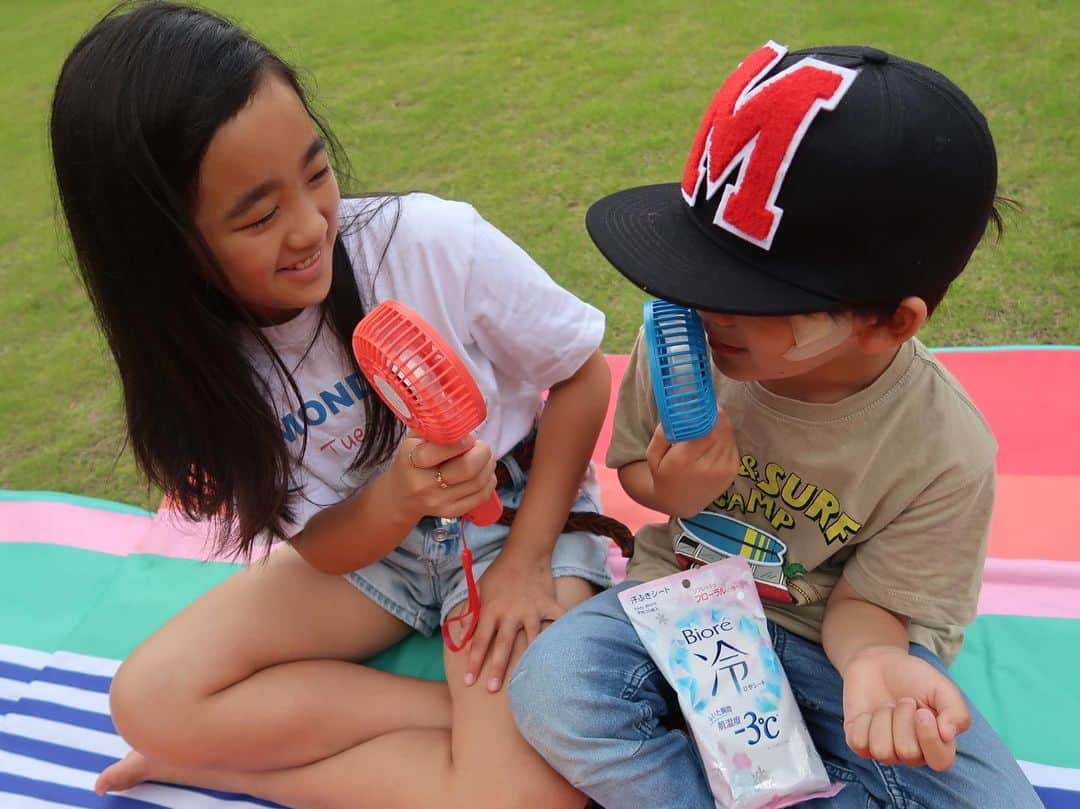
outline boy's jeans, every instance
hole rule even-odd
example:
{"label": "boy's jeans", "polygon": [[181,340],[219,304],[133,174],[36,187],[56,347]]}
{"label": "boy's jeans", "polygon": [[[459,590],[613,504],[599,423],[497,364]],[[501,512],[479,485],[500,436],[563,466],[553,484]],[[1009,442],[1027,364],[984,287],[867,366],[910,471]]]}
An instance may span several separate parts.
{"label": "boy's jeans", "polygon": [[[709,809],[715,805],[692,741],[683,732],[667,730],[660,721],[676,707],[674,695],[644,649],[616,596],[629,582],[595,596],[554,623],[532,644],[515,669],[509,687],[515,718],[523,735],[559,773],[606,809]],[[982,717],[971,707],[972,727],[958,738],[958,758],[946,773],[936,773],[925,767],[885,766],[856,756],[845,743],[842,718],[842,680],[819,646],[769,623],[771,637],[813,738],[832,779],[847,784],[835,798],[800,804],[815,809],[869,809],[873,807],[910,807],[914,809],[1041,809],[1042,805],[1011,754]],[[912,645],[911,651],[944,671],[941,661],[923,646]]]}

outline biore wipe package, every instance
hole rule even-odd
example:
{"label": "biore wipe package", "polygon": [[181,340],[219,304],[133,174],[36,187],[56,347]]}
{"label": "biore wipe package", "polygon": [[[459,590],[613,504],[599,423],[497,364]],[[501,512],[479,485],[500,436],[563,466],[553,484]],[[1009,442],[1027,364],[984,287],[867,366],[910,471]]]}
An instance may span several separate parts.
{"label": "biore wipe package", "polygon": [[740,557],[734,557],[629,588],[619,594],[623,607],[652,659],[677,693],[680,707],[703,761],[717,809],[780,809],[812,798],[834,796],[841,786],[832,785],[812,742],[768,634],[765,616],[749,565]]}

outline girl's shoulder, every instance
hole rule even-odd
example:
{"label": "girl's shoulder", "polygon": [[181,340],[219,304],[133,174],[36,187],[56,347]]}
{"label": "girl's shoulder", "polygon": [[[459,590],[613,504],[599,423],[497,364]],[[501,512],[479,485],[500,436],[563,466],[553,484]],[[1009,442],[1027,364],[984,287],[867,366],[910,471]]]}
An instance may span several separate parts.
{"label": "girl's shoulder", "polygon": [[478,232],[487,232],[481,225],[484,221],[471,205],[422,193],[400,194],[342,199],[339,215],[339,231],[350,258],[361,294],[369,303],[391,297],[407,300],[416,295],[424,296],[423,289],[459,298],[471,275]]}
{"label": "girl's shoulder", "polygon": [[342,198],[339,210],[339,225],[343,234],[363,234],[371,241],[388,240],[411,242],[422,241],[453,241],[470,237],[480,216],[471,204],[442,198],[424,192],[412,192],[407,194],[354,197]]}

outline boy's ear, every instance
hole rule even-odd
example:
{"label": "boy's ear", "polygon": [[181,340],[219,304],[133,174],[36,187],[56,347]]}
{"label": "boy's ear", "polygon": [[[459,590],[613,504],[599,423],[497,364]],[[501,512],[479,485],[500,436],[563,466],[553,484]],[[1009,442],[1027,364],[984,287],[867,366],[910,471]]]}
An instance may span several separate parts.
{"label": "boy's ear", "polygon": [[902,344],[915,335],[926,321],[928,316],[928,310],[924,299],[913,296],[902,300],[890,316],[877,318],[860,330],[858,337],[861,348],[868,353],[875,353],[893,348]]}

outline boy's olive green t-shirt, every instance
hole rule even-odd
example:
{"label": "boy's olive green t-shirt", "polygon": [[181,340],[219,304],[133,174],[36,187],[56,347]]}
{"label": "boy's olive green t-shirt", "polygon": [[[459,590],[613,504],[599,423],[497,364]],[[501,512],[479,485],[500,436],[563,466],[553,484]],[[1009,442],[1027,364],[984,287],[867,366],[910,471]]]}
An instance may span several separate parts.
{"label": "boy's olive green t-shirt", "polygon": [[[718,402],[732,420],[741,461],[737,479],[697,517],[644,526],[638,533],[627,577],[646,581],[681,570],[676,554],[695,563],[740,554],[752,563],[769,619],[806,638],[820,643],[825,602],[841,573],[863,598],[909,619],[909,636],[950,663],[961,648],[964,626],[974,619],[985,557],[994,493],[995,441],[987,425],[960,385],[916,339],[903,345],[886,371],[867,388],[835,404],[801,402],[773,394],[757,383],[735,382],[713,371]],[[615,469],[642,460],[658,421],[646,351],[639,333],[619,393],[607,465]]]}

